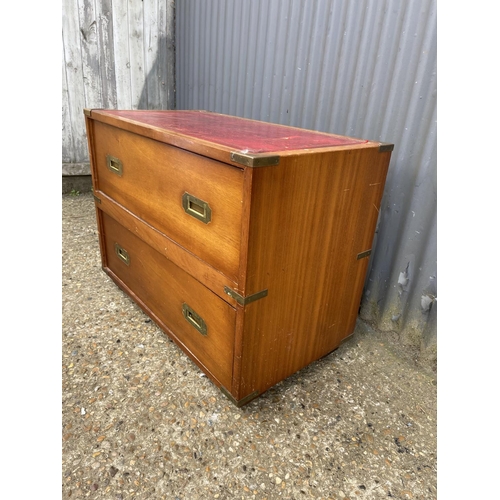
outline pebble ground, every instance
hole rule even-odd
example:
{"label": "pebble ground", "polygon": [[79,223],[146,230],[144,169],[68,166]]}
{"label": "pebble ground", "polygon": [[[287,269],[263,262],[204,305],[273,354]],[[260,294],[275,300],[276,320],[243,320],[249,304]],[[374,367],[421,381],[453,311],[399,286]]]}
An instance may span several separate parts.
{"label": "pebble ground", "polygon": [[359,321],[354,334],[334,352],[287,379],[241,409],[235,408],[188,357],[113,283],[101,269],[94,204],[91,193],[77,196],[63,195],[62,290],[62,498],[195,500],[200,499],[414,499],[437,499],[436,376],[432,370],[418,365],[392,335],[372,330],[369,326]]}

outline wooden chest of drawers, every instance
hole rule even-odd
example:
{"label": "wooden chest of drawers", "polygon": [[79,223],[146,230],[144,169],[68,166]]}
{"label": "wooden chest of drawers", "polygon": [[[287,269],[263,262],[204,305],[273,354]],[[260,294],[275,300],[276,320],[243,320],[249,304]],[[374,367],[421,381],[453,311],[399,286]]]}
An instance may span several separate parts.
{"label": "wooden chest of drawers", "polygon": [[162,328],[236,405],[242,406],[283,379],[334,350],[354,330],[380,205],[393,145],[315,132],[201,111],[141,111],[85,110],[91,166],[103,270]]}

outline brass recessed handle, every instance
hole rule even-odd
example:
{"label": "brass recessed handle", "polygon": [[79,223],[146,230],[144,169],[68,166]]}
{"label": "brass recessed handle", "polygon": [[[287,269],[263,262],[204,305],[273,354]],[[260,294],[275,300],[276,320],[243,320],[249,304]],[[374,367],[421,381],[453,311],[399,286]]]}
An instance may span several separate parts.
{"label": "brass recessed handle", "polygon": [[117,243],[115,243],[115,252],[119,259],[128,266],[130,265],[130,257],[127,251]]}
{"label": "brass recessed handle", "polygon": [[122,176],[123,172],[123,165],[121,160],[115,157],[108,154],[107,156],[106,154],[106,164],[108,169],[119,176]]}
{"label": "brass recessed handle", "polygon": [[192,326],[200,333],[205,336],[207,335],[207,327],[205,321],[187,304],[183,302],[183,315],[187,322]]}
{"label": "brass recessed handle", "polygon": [[182,204],[185,212],[195,218],[207,224],[211,221],[211,209],[208,203],[186,192],[182,195]]}

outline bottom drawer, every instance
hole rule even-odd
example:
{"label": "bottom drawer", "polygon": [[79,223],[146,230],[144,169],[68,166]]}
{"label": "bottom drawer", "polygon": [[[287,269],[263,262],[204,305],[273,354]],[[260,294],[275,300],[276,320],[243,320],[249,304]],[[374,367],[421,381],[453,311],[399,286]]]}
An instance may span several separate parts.
{"label": "bottom drawer", "polygon": [[231,387],[233,353],[236,313],[235,309],[221,299],[199,282],[148,245],[105,213],[100,210],[102,247],[105,251],[104,268],[124,289],[146,312],[152,315],[175,341],[203,368],[207,369],[207,374],[226,387]]}

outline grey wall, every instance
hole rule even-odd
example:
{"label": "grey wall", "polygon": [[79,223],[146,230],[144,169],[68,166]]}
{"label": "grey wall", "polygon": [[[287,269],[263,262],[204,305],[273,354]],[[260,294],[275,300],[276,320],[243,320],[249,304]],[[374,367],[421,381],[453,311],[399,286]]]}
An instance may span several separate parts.
{"label": "grey wall", "polygon": [[88,156],[83,108],[137,109],[170,109],[175,107],[175,69],[174,32],[175,5],[174,0],[125,0],[117,2],[110,0],[63,0],[62,27],[62,162],[68,164],[63,166],[63,174],[82,173],[82,167],[74,164],[89,161]]}
{"label": "grey wall", "polygon": [[394,148],[360,315],[380,329],[398,332],[401,342],[420,350],[422,359],[435,364],[437,292],[436,244],[436,0],[308,0],[176,0],[176,88],[178,109],[203,109],[255,119],[394,143]]}

